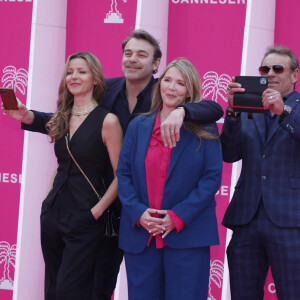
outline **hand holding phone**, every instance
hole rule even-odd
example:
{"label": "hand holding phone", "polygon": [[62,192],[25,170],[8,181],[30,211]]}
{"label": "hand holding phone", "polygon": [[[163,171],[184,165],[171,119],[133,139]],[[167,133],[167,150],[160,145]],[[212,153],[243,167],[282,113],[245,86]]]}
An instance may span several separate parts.
{"label": "hand holding phone", "polygon": [[235,82],[240,83],[245,92],[241,93],[234,93],[233,107],[234,111],[245,112],[265,112],[262,102],[262,94],[264,90],[268,88],[268,78],[260,76],[235,76]]}
{"label": "hand holding phone", "polygon": [[15,95],[14,90],[9,88],[5,88],[1,87],[0,90],[0,96],[1,96],[5,111],[6,110],[18,110],[18,104],[17,99]]}
{"label": "hand holding phone", "polygon": [[34,114],[32,111],[28,110],[26,106],[23,104],[21,102],[15,95],[13,90],[12,89],[4,88],[0,88],[0,95],[2,99],[1,108],[5,114],[17,120],[27,124],[31,124],[33,122],[34,118]]}

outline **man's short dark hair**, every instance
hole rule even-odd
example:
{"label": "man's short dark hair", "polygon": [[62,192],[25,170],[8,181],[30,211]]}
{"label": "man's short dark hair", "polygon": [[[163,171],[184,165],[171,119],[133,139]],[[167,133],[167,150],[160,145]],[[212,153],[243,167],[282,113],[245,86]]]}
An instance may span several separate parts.
{"label": "man's short dark hair", "polygon": [[280,46],[275,46],[268,48],[262,60],[262,61],[269,55],[275,53],[273,54],[285,55],[290,57],[290,62],[291,74],[295,69],[299,69],[299,62],[296,56],[292,50],[286,47]]}
{"label": "man's short dark hair", "polygon": [[123,53],[127,43],[133,38],[147,41],[149,43],[153,46],[154,50],[153,64],[158,58],[159,60],[162,56],[162,53],[158,42],[151,34],[144,30],[138,29],[137,29],[130,35],[129,35],[127,39],[123,41],[122,46]]}

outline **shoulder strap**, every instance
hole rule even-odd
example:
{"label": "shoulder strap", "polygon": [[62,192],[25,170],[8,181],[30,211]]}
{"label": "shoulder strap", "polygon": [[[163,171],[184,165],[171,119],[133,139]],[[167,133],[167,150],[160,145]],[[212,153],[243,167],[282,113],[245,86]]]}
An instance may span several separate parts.
{"label": "shoulder strap", "polygon": [[66,146],[69,154],[74,162],[78,168],[89,184],[95,193],[98,199],[100,200],[101,198],[99,194],[93,185],[88,178],[79,165],[73,156],[69,148],[68,137],[68,133],[65,137],[66,142]]}

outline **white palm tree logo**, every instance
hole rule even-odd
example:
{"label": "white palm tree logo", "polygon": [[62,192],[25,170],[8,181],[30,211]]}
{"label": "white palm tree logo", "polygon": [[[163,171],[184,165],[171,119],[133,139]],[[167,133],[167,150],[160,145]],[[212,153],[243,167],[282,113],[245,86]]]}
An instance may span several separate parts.
{"label": "white palm tree logo", "polygon": [[221,74],[219,77],[217,73],[213,71],[208,71],[210,72],[205,73],[203,79],[204,77],[203,86],[203,98],[205,98],[210,95],[211,95],[213,101],[217,102],[218,96],[220,96],[226,103],[227,101],[226,90],[229,82],[231,81],[231,77],[230,76],[226,74]]}
{"label": "white palm tree logo", "polygon": [[[110,11],[106,14],[106,18],[104,19],[104,23],[124,23],[124,19],[122,18],[122,14],[118,11],[117,6],[117,0],[111,0],[111,7]],[[123,0],[124,3],[128,2],[126,1],[128,0]]]}
{"label": "white palm tree logo", "polygon": [[0,241],[0,265],[3,270],[2,275],[0,272],[0,289],[8,289],[12,290],[13,288],[13,278],[16,258],[16,250],[17,246],[15,245],[10,246],[9,242],[4,241]]}
{"label": "white palm tree logo", "polygon": [[3,71],[2,82],[4,87],[14,89],[14,91],[19,90],[22,95],[25,95],[26,90],[25,87],[27,86],[28,82],[28,73],[25,69],[21,68],[17,70],[16,67],[12,66],[8,66],[3,69]]}
{"label": "white palm tree logo", "polygon": [[208,300],[216,300],[211,294],[211,282],[213,282],[218,286],[216,287],[220,288],[222,287],[222,283],[224,271],[224,264],[220,260],[216,260],[212,262],[211,261],[210,270],[209,293]]}

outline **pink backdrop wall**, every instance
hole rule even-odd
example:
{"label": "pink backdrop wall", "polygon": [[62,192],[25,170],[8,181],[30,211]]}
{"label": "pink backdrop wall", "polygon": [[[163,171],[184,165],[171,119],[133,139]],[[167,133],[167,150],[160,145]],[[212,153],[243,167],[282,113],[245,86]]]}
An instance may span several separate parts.
{"label": "pink backdrop wall", "polygon": [[[0,249],[0,299],[5,300],[12,299],[12,292],[14,276],[14,271],[16,255],[16,247],[20,192],[23,140],[24,133],[20,130],[20,125],[4,115],[0,115],[0,135],[1,139],[0,150]],[[28,75],[29,52],[31,25],[32,5],[32,1],[22,2],[0,2],[0,13],[1,25],[0,29],[1,43],[0,68],[0,85],[14,89],[17,97],[24,103],[26,102]]]}
{"label": "pink backdrop wall", "polygon": [[121,65],[122,52],[121,45],[122,41],[126,38],[129,31],[133,31],[135,27],[137,3],[137,0],[119,0],[115,2],[111,0],[100,1],[98,0],[68,0],[67,29],[66,56],[79,51],[89,51],[96,55],[99,59],[102,65],[105,77],[112,77],[123,76]]}
{"label": "pink backdrop wall", "polygon": [[[276,15],[274,43],[277,45],[282,45],[291,48],[295,53],[299,60],[300,58],[300,42],[299,35],[300,29],[299,18],[299,14],[300,4],[298,0],[276,0]],[[296,88],[299,92],[299,81]]]}
{"label": "pink backdrop wall", "polygon": [[[168,42],[167,63],[179,56],[184,56],[191,60],[198,70],[203,82],[204,99],[208,99],[218,102],[225,110],[226,106],[226,86],[231,76],[240,74],[246,9],[246,0],[227,0],[222,1],[210,0],[169,0]],[[78,51],[90,51],[100,58],[106,77],[122,76],[121,65],[121,42],[126,38],[128,31],[133,30],[135,26],[138,0],[68,0],[66,56]],[[19,124],[3,115],[0,118],[0,198],[0,300],[12,299],[12,287],[16,245],[17,223],[19,203],[23,141],[23,133],[19,128]],[[2,25],[0,30],[1,38],[7,43],[2,43],[0,61],[0,85],[14,88],[19,99],[25,104],[26,99],[32,6],[32,0],[0,1],[0,16]],[[276,0],[276,11],[275,43],[285,45],[293,49],[300,58],[300,41],[297,37],[299,30],[297,13],[300,7],[299,0]],[[224,270],[224,261],[226,237],[226,229],[219,225],[220,245],[212,248],[210,285],[208,299],[213,300],[221,299]],[[217,196],[217,215],[220,224],[229,200],[231,177],[231,164],[224,164],[222,184]],[[276,299],[274,285],[270,275],[267,279],[265,300]],[[222,121],[218,125],[221,130]]]}

